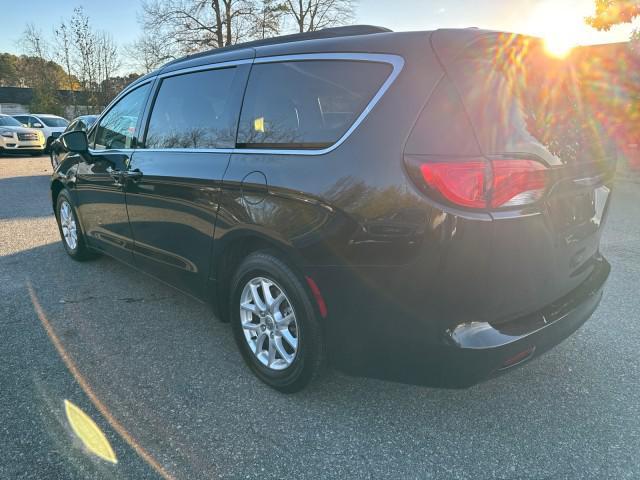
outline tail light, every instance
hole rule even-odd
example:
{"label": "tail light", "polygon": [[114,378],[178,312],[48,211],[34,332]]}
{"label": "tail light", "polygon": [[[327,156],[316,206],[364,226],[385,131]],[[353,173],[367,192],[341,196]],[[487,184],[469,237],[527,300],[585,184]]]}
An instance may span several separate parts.
{"label": "tail light", "polygon": [[480,158],[466,161],[441,161],[425,163],[419,162],[418,167],[421,175],[421,179],[429,190],[436,193],[452,204],[465,208],[478,209],[494,209],[525,206],[536,202],[543,197],[547,187],[549,170],[541,163],[531,160],[509,159],[495,159],[488,161]]}

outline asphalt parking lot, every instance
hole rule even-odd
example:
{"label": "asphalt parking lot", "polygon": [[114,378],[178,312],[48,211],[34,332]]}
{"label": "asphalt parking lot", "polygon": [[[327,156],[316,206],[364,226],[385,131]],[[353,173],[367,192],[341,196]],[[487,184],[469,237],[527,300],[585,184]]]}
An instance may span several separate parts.
{"label": "asphalt parking lot", "polygon": [[[466,390],[444,390],[352,377],[334,371],[300,394],[284,396],[263,385],[244,367],[228,326],[217,321],[208,307],[106,257],[83,264],[70,260],[62,248],[50,206],[48,181],[51,170],[47,157],[0,157],[0,478],[400,478],[511,479],[640,478],[640,209],[640,183],[628,180],[618,181],[601,249],[613,267],[603,302],[595,314],[576,334],[544,356],[515,371]],[[101,427],[118,457],[115,465],[87,453],[68,425],[64,412],[65,398],[79,406]]]}

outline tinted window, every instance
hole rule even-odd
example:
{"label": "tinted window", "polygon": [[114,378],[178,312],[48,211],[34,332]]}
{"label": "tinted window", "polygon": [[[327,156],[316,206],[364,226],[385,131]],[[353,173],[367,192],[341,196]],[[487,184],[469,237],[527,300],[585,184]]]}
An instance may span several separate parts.
{"label": "tinted window", "polygon": [[236,96],[230,94],[237,68],[228,68],[180,75],[164,79],[159,90],[150,119],[145,144],[146,148],[210,148],[233,147],[235,138],[235,126],[237,121],[238,109]]}
{"label": "tinted window", "polygon": [[71,131],[77,130],[79,129],[78,126],[80,125],[80,121],[78,120],[76,120],[69,124],[65,130],[65,133]]}
{"label": "tinted window", "polygon": [[136,127],[139,117],[143,110],[150,86],[147,84],[136,89],[129,93],[117,102],[101,120],[96,130],[95,139],[95,149],[110,149],[133,148],[133,140],[136,134]]}
{"label": "tinted window", "polygon": [[459,90],[484,151],[491,153],[526,152],[529,147],[543,148],[566,163],[573,164],[608,157],[612,149],[605,134],[606,125],[600,112],[606,111],[606,101],[613,96],[606,91],[607,82],[600,78],[601,70],[592,68],[590,62],[569,58],[559,60],[547,54],[542,43],[533,38],[501,34],[486,37],[467,49],[450,67],[449,71]]}
{"label": "tinted window", "polygon": [[46,126],[51,127],[65,127],[69,124],[68,123],[65,119],[58,117],[41,117],[41,120]]}
{"label": "tinted window", "polygon": [[16,119],[8,116],[0,116],[0,126],[4,126],[21,127],[22,123]]}
{"label": "tinted window", "polygon": [[324,148],[334,143],[344,135],[378,91],[392,70],[390,65],[381,63],[346,61],[318,60],[260,64],[254,65],[249,81],[241,115],[238,143],[240,147],[257,148]]}
{"label": "tinted window", "polygon": [[25,126],[29,126],[29,117],[27,116],[15,116],[12,118],[15,118],[20,124],[20,126],[25,125]]}

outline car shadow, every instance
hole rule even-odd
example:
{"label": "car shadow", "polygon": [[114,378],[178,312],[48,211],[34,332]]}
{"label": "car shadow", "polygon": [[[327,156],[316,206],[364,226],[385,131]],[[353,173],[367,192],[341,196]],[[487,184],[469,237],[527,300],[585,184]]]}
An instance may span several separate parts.
{"label": "car shadow", "polygon": [[[43,217],[52,215],[52,209],[49,191],[50,175],[32,175],[28,176],[24,176],[0,178],[0,220],[5,219]],[[45,196],[40,192],[46,192]]]}
{"label": "car shadow", "polygon": [[[585,336],[575,335],[549,354],[510,374],[464,390],[445,390],[348,376],[332,370],[299,394],[287,396],[267,388],[246,368],[236,348],[229,325],[216,321],[209,307],[105,256],[95,261],[81,263],[70,260],[59,242],[0,257],[0,294],[4,322],[20,321],[20,329],[45,330],[37,315],[41,312],[86,387],[126,428],[130,435],[153,454],[173,465],[176,477],[201,477],[214,470],[244,477],[253,465],[273,453],[271,445],[287,445],[286,457],[306,458],[305,465],[287,465],[291,475],[304,476],[305,468],[321,472],[328,460],[337,471],[348,472],[350,454],[367,455],[373,472],[392,463],[398,476],[411,475],[405,456],[386,447],[412,446],[414,453],[446,458],[463,451],[472,456],[478,441],[491,439],[492,445],[512,443],[515,435],[527,435],[527,442],[550,447],[540,452],[542,469],[551,473],[556,461],[548,438],[577,445],[594,432],[578,418],[610,401],[628,409],[615,400],[617,393],[597,387],[608,371],[576,354],[577,343],[588,358],[604,348],[597,342],[585,342]],[[15,375],[29,375],[27,355],[18,366]],[[271,477],[286,473],[267,463],[266,470]],[[275,421],[265,430],[266,414]],[[595,398],[580,392],[590,388]],[[436,465],[430,471],[445,475]]]}

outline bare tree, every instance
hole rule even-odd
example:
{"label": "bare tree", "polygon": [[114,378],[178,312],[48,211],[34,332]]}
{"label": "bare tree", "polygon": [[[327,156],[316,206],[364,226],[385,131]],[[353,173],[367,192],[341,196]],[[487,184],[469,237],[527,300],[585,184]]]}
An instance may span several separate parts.
{"label": "bare tree", "polygon": [[64,66],[67,76],[68,83],[67,86],[68,90],[73,90],[73,75],[71,66],[72,48],[72,38],[70,29],[62,20],[59,25],[54,28],[55,45],[55,49],[58,53],[59,60]]}
{"label": "bare tree", "polygon": [[147,0],[142,3],[143,14],[141,18],[144,32],[152,32],[158,37],[162,37],[165,44],[170,48],[175,48],[183,54],[187,54],[209,48],[218,48],[236,43],[250,37],[252,30],[254,17],[256,10],[256,2],[252,0]]}
{"label": "bare tree", "polygon": [[175,45],[168,44],[163,37],[150,32],[146,31],[135,41],[124,48],[125,54],[125,58],[130,59],[129,67],[134,69],[139,72],[148,73],[158,68],[167,62],[176,58],[181,54],[175,47]]}
{"label": "bare tree", "polygon": [[34,23],[27,23],[20,42],[24,53],[30,56],[40,58],[44,60],[48,59],[49,46],[41,30],[36,27]]}
{"label": "bare tree", "polygon": [[90,91],[95,87],[96,73],[96,35],[90,26],[89,19],[82,7],[76,7],[70,21],[70,27],[73,38],[73,43],[76,49],[76,54],[74,58],[76,73],[85,91]]}
{"label": "bare tree", "polygon": [[118,48],[112,36],[106,32],[97,32],[96,37],[97,78],[100,96],[97,103],[101,106],[105,106],[114,95],[113,86],[110,81],[116,71],[120,66],[120,61]]}
{"label": "bare tree", "polygon": [[288,6],[284,3],[274,0],[263,0],[261,5],[258,8],[254,16],[254,31],[252,37],[256,39],[263,39],[277,36],[281,33],[284,18],[288,10]]}
{"label": "bare tree", "polygon": [[291,17],[300,33],[310,31],[314,31],[333,26],[345,25],[353,21],[355,4],[354,0],[287,0],[287,15]]}

